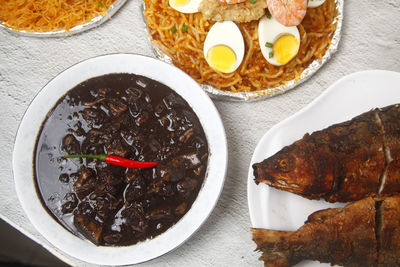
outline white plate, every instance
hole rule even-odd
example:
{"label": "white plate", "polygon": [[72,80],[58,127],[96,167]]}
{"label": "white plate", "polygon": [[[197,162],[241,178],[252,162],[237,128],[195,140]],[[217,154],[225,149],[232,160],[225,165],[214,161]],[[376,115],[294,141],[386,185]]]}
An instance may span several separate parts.
{"label": "white plate", "polygon": [[[371,70],[356,73],[346,76],[334,83],[322,94],[307,106],[292,116],[274,126],[262,137],[255,150],[249,167],[247,192],[249,209],[252,227],[259,228],[266,228],[276,230],[296,230],[303,225],[307,218],[312,212],[329,207],[343,207],[344,203],[329,203],[323,200],[309,200],[288,192],[277,190],[265,184],[255,185],[252,165],[274,154],[282,148],[302,138],[304,134],[323,129],[333,124],[348,120],[373,108],[382,107],[400,102],[400,73],[380,70]],[[304,261],[297,266],[331,266],[328,264],[322,264],[318,262]]]}
{"label": "white plate", "polygon": [[125,4],[126,0],[116,0],[108,9],[107,14],[98,16],[94,18],[89,22],[76,26],[72,28],[68,31],[62,30],[57,30],[49,32],[27,32],[23,30],[15,30],[4,25],[4,22],[0,21],[0,28],[2,27],[9,31],[14,32],[20,35],[26,36],[39,37],[57,37],[68,36],[85,31],[91,29],[100,25],[111,18],[121,7]]}
{"label": "white plate", "polygon": [[[225,178],[227,163],[227,146],[225,133],[221,119],[212,101],[193,79],[177,68],[152,58],[129,54],[117,54],[97,57],[82,62],[71,67],[58,75],[45,86],[34,99],[25,114],[19,127],[15,142],[13,157],[13,167],[16,190],[23,209],[34,226],[47,240],[62,251],[80,260],[96,264],[107,265],[124,265],[138,263],[155,258],[177,247],[190,237],[202,224],[207,218],[213,209],[219,197]],[[68,231],[52,218],[42,205],[36,192],[32,167],[36,137],[48,111],[52,109],[58,99],[78,84],[90,78],[110,73],[122,73],[132,73],[149,77],[166,85],[174,90],[186,100],[196,113],[202,125],[207,137],[210,153],[206,177],[198,196],[190,210],[177,223],[164,233],[151,240],[144,241],[132,246],[122,247],[98,247],[86,240],[81,239]]]}

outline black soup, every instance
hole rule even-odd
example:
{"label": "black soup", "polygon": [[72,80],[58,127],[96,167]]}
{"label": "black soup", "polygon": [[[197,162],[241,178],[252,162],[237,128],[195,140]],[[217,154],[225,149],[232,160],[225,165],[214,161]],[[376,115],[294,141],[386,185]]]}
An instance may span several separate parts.
{"label": "black soup", "polygon": [[[123,73],[116,73],[92,78],[76,86],[60,99],[44,121],[37,139],[34,161],[37,188],[43,204],[54,218],[71,232],[81,237],[85,237],[97,245],[130,245],[161,234],[177,222],[191,207],[196,198],[205,178],[209,153],[207,139],[197,116],[185,100],[167,86],[146,77]],[[64,158],[68,154],[110,154],[134,160],[149,161],[156,161],[158,166],[147,169],[132,169],[110,165],[94,159]]]}

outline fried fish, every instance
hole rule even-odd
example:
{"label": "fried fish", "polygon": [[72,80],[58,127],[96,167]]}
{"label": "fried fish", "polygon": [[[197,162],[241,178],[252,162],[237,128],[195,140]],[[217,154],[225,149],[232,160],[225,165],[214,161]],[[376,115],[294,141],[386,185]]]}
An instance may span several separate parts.
{"label": "fried fish", "polygon": [[379,199],[368,197],[341,208],[329,209],[318,211],[310,215],[304,225],[295,232],[260,229],[252,229],[253,239],[257,245],[257,250],[262,252],[261,260],[269,267],[283,267],[295,265],[301,261],[307,259],[344,266],[400,266],[400,231],[398,227],[400,216],[400,195]]}
{"label": "fried fish", "polygon": [[348,121],[336,124],[311,134],[305,134],[303,138],[284,148],[271,157],[253,165],[255,180],[256,184],[263,182],[276,188],[294,193],[310,199],[318,199],[323,198],[330,202],[346,202],[358,200],[368,196],[372,197],[389,195],[400,191],[400,105],[392,105],[381,109],[375,109],[362,114]]}

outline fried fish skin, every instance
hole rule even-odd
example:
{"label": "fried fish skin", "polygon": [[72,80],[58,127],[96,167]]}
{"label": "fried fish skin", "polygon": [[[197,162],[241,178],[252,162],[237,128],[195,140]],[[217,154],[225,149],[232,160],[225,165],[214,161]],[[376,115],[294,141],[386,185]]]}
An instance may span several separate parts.
{"label": "fried fish skin", "polygon": [[400,266],[400,230],[398,226],[400,219],[400,194],[388,197],[380,197],[374,198],[368,197],[350,204],[343,208],[326,209],[315,212],[309,216],[305,224],[296,231],[279,231],[263,229],[251,229],[258,250],[262,252],[260,259],[264,261],[265,266],[276,266],[283,267],[295,265],[301,261],[307,259],[344,266],[370,266],[379,267]]}
{"label": "fried fish skin", "polygon": [[386,163],[382,128],[376,110],[372,110],[356,117],[349,121],[332,125],[326,129],[307,134],[301,139],[288,146],[284,147],[281,151],[259,163],[253,165],[255,180],[256,184],[263,182],[276,188],[294,193],[310,199],[318,199],[323,198],[330,202],[346,202],[358,200],[368,196],[376,196],[379,190],[381,181],[380,179]]}
{"label": "fried fish skin", "polygon": [[396,196],[385,198],[380,205],[377,211],[379,220],[377,223],[378,227],[378,242],[379,244],[378,267],[383,267],[400,266],[400,230],[399,226],[400,218],[400,196],[396,194]]}
{"label": "fried fish skin", "polygon": [[304,225],[295,232],[260,229],[251,229],[253,235],[253,239],[257,245],[257,250],[262,251],[261,261],[262,259],[267,267],[285,267],[294,265],[305,259],[314,260],[344,266],[376,266],[378,257],[377,252],[376,230],[375,219],[376,215],[375,206],[376,202],[373,198],[369,197],[348,205],[344,208],[340,209],[329,209],[318,211],[310,215]]}
{"label": "fried fish skin", "polygon": [[389,195],[400,191],[400,123],[400,105],[394,105],[378,109],[376,111],[379,117],[382,127],[384,133],[383,138],[385,146],[385,150],[387,158],[387,167],[383,175],[382,182],[383,184],[379,194],[384,195]]}

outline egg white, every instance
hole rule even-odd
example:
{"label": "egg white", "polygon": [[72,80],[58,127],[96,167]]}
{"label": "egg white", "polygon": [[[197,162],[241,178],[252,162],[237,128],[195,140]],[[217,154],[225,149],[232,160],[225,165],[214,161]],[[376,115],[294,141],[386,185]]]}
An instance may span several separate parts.
{"label": "egg white", "polygon": [[270,63],[274,65],[279,66],[283,65],[275,60],[274,57],[270,58],[269,56],[273,49],[264,45],[268,42],[272,44],[281,36],[285,34],[290,34],[294,36],[298,41],[300,47],[300,35],[298,30],[296,26],[288,27],[281,24],[272,17],[270,19],[264,16],[259,20],[258,35],[259,33],[259,43],[261,51],[265,59]]}
{"label": "egg white", "polygon": [[184,5],[177,6],[173,5],[172,0],[169,0],[169,5],[174,9],[182,13],[195,13],[199,12],[199,6],[202,0],[190,0]]}
{"label": "egg white", "polygon": [[308,0],[308,6],[309,8],[313,8],[318,7],[323,4],[326,0]]}
{"label": "egg white", "polygon": [[[204,57],[207,59],[207,54],[209,50],[213,47],[217,45],[224,45],[232,49],[236,56],[236,61],[232,72],[236,70],[242,62],[244,55],[244,42],[242,34],[239,28],[234,22],[230,21],[225,21],[223,22],[218,22],[213,25],[210,29],[206,37],[203,48]],[[210,67],[212,65],[207,61],[209,63]]]}

